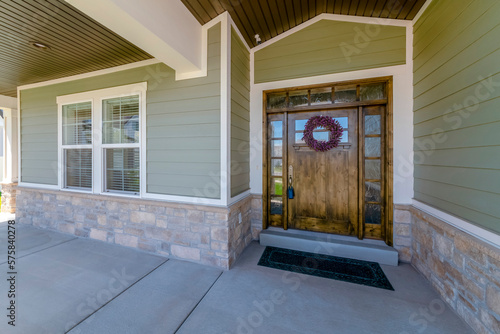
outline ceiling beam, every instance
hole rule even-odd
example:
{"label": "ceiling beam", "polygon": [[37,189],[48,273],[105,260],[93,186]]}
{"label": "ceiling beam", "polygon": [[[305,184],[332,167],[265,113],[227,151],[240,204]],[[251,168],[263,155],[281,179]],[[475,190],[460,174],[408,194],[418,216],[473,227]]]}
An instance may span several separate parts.
{"label": "ceiling beam", "polygon": [[202,26],[189,11],[180,0],[144,0],[140,1],[120,0],[64,0],[67,2],[164,63],[176,71],[176,77],[191,77],[204,74],[204,63],[202,59]]}
{"label": "ceiling beam", "polygon": [[0,108],[17,109],[17,98],[11,97],[10,96],[0,95]]}

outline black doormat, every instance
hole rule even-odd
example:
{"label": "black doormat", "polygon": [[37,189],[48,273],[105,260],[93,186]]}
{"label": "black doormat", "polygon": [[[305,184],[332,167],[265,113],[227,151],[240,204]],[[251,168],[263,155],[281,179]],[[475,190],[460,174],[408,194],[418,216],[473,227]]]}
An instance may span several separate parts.
{"label": "black doormat", "polygon": [[395,291],[378,263],[338,257],[271,247],[266,247],[264,252],[257,265],[299,273],[359,284],[390,290]]}

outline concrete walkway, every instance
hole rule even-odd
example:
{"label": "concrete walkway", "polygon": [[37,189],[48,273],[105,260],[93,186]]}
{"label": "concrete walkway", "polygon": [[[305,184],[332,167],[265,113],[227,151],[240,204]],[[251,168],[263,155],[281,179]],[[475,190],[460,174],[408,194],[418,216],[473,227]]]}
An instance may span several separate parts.
{"label": "concrete walkway", "polygon": [[419,333],[473,333],[471,329],[446,306],[428,284],[411,266],[403,264],[398,267],[381,266],[396,290],[391,291],[261,267],[256,265],[265,247],[253,242],[230,272],[195,264],[166,258],[118,246],[26,226],[17,225],[16,302],[16,327],[7,325],[7,295],[10,285],[7,281],[7,228],[5,222],[0,224],[0,333],[42,334],[47,333],[125,333],[234,334],[267,333],[271,334],[310,333],[394,333],[398,334]]}

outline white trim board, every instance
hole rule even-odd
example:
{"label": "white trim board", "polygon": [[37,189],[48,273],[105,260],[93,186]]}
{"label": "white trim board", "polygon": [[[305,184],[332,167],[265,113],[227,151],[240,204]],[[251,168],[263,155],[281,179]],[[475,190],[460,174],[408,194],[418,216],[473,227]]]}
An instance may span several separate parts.
{"label": "white trim board", "polygon": [[231,205],[245,198],[250,195],[251,195],[250,189],[247,190],[235,196],[230,198],[230,200],[228,204]]}
{"label": "white trim board", "polygon": [[373,24],[391,26],[407,27],[412,26],[412,21],[406,20],[400,20],[380,18],[366,17],[332,14],[323,13],[281,34],[251,49],[254,53],[266,47],[275,43],[280,40],[289,36],[322,20],[328,20],[346,22],[366,24]]}
{"label": "white trim board", "polygon": [[432,216],[445,222],[452,226],[485,242],[497,248],[500,248],[500,235],[489,231],[481,227],[475,225],[463,219],[453,215],[440,210],[417,200],[413,198],[413,206],[418,209]]}
{"label": "white trim board", "polygon": [[23,188],[43,189],[50,190],[60,190],[58,185],[40,184],[25,182],[18,181],[18,187]]}
{"label": "white trim board", "polygon": [[162,62],[156,59],[149,59],[151,60],[146,60],[104,69],[76,75],[61,78],[37,83],[18,86],[18,98],[20,97],[19,92],[22,90],[41,87],[56,84],[89,78],[102,75],[113,73],[136,68],[157,64]]}
{"label": "white trim board", "polygon": [[[172,203],[187,204],[200,205],[204,205],[216,207],[227,207],[221,204],[220,199],[216,199],[193,197],[182,196],[168,195],[164,195],[151,193],[147,193],[139,198],[146,200],[152,200],[167,201]],[[73,194],[71,193],[94,195],[112,197],[133,199],[139,197],[133,196],[126,196],[118,194],[110,193],[95,194],[90,192],[79,191],[60,189],[57,185],[39,184],[24,182],[19,182],[18,185],[19,188],[28,188],[40,190],[44,190],[61,191],[62,193]]]}
{"label": "white trim board", "polygon": [[16,109],[17,105],[17,98],[13,97],[6,96],[4,95],[0,95],[0,108]]}
{"label": "white trim board", "polygon": [[231,36],[230,24],[228,19],[229,14],[226,12],[218,16],[221,21],[221,68],[220,72],[221,78],[220,86],[221,90],[220,131],[220,192],[221,203],[227,206],[229,201],[230,177],[230,148],[229,141],[230,139],[231,109],[230,74],[231,58],[230,50]]}
{"label": "white trim board", "polygon": [[434,0],[427,0],[417,14],[411,22],[412,22],[412,26],[413,25],[417,22],[427,9],[433,1]]}

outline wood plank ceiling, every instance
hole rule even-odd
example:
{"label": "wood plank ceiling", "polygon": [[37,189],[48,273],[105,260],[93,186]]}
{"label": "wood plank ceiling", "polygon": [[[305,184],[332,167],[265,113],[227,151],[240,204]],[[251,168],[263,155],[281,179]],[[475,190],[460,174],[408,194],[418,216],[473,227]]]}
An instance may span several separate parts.
{"label": "wood plank ceiling", "polygon": [[181,0],[202,25],[224,12],[228,11],[235,23],[251,48],[256,46],[255,34],[259,34],[263,42],[268,40],[320,14],[325,13],[408,20],[412,20],[427,0]]}
{"label": "wood plank ceiling", "polygon": [[[98,23],[62,0],[6,0],[0,2],[0,94],[15,97],[17,93],[17,86],[59,78],[117,66],[152,58],[150,55]],[[46,49],[40,49],[33,46],[33,42],[40,42],[50,47]]]}

